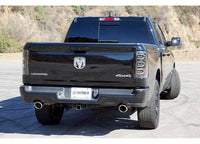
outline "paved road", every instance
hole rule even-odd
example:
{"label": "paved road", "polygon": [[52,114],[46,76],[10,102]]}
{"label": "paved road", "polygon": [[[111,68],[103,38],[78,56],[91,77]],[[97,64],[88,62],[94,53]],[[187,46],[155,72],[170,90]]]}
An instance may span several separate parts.
{"label": "paved road", "polygon": [[63,118],[60,124],[55,126],[44,126],[38,123],[34,115],[33,104],[24,104],[20,96],[18,88],[22,84],[21,76],[22,70],[21,65],[22,67],[21,61],[8,61],[0,60],[0,137],[72,137],[118,137],[130,137],[128,138],[140,137],[200,137],[200,73],[199,75],[200,67],[200,62],[193,62],[177,63],[177,68],[180,74],[182,86],[181,92],[178,98],[174,100],[161,100],[161,114],[159,127],[155,130],[142,130],[138,128],[136,113],[130,113],[122,114],[114,109],[103,109],[95,111],[89,110],[76,111],[73,109],[69,111],[65,111]]}

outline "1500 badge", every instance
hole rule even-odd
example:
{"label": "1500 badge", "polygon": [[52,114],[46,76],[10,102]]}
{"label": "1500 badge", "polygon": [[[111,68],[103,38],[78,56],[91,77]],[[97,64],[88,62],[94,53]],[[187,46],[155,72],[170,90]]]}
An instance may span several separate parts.
{"label": "1500 badge", "polygon": [[115,77],[122,78],[131,78],[132,77],[131,74],[116,74]]}

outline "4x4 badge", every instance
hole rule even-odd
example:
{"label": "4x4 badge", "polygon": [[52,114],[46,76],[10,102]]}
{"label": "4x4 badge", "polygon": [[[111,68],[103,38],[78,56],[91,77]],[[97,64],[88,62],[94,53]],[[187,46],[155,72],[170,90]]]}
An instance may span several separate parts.
{"label": "4x4 badge", "polygon": [[74,67],[77,69],[83,69],[86,65],[86,58],[84,57],[75,57],[74,60]]}

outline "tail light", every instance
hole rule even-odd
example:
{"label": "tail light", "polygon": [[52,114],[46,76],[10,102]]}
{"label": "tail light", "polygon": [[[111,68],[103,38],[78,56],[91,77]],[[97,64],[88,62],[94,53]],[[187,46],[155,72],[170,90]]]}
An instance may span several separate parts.
{"label": "tail light", "polygon": [[147,62],[146,51],[137,51],[136,54],[136,78],[144,78],[148,76],[148,66],[146,60]]}
{"label": "tail light", "polygon": [[120,18],[112,17],[107,17],[103,18],[99,18],[100,21],[120,21]]}
{"label": "tail light", "polygon": [[29,51],[25,49],[23,52],[23,75],[29,75],[28,65],[29,55]]}

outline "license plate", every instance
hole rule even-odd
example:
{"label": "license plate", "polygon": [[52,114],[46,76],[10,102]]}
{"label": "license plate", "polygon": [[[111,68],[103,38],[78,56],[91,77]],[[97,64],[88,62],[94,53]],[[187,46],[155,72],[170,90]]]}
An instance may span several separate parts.
{"label": "license plate", "polygon": [[91,99],[92,97],[92,89],[90,88],[71,88],[71,99]]}

